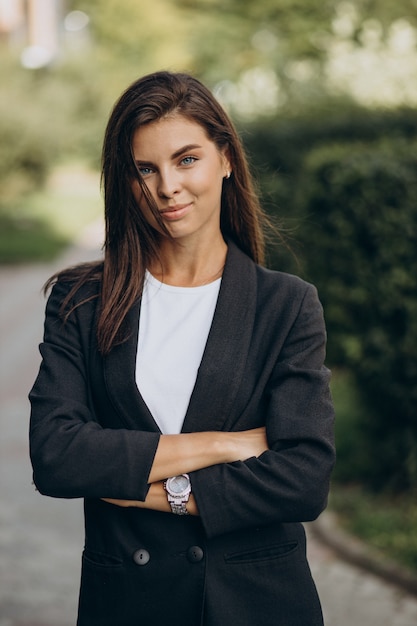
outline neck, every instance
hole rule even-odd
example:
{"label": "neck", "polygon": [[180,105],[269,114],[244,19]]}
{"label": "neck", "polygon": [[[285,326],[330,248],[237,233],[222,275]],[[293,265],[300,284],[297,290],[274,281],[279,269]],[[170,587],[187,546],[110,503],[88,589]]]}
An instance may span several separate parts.
{"label": "neck", "polygon": [[160,261],[156,261],[148,268],[151,274],[160,281],[174,286],[193,287],[207,284],[221,277],[226,259],[227,245],[221,236],[215,241],[211,241],[194,247],[185,245],[176,241],[171,245],[161,245],[160,252]]}

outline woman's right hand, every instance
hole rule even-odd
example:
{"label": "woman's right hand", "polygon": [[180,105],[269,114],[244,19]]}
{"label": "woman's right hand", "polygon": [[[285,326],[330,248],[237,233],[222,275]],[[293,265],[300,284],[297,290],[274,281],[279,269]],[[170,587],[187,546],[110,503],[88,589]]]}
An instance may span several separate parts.
{"label": "woman's right hand", "polygon": [[268,445],[265,426],[246,431],[226,433],[231,437],[231,443],[235,445],[235,450],[231,449],[232,456],[237,458],[231,458],[229,462],[240,460],[243,461],[251,457],[257,457],[259,456],[268,449]]}
{"label": "woman's right hand", "polygon": [[235,432],[212,431],[188,433],[182,433],[178,435],[161,435],[148,480],[149,483],[157,482],[178,474],[190,472],[221,463],[227,463],[241,460],[242,461],[254,456],[258,456],[268,449],[265,426],[250,430]]}

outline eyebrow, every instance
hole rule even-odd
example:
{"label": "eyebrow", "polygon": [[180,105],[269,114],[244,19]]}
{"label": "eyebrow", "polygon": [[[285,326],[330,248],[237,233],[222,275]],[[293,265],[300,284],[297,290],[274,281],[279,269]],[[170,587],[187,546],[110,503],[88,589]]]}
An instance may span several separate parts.
{"label": "eyebrow", "polygon": [[[171,159],[173,160],[177,158],[183,154],[192,150],[199,149],[203,147],[199,144],[187,144],[176,151],[171,155]],[[137,158],[136,162],[137,164],[146,165],[150,165],[153,163],[150,161],[145,161]]]}
{"label": "eyebrow", "polygon": [[189,144],[185,146],[176,151],[172,156],[172,160],[178,157],[185,152],[187,152],[195,149],[202,148],[202,146],[198,144]]}

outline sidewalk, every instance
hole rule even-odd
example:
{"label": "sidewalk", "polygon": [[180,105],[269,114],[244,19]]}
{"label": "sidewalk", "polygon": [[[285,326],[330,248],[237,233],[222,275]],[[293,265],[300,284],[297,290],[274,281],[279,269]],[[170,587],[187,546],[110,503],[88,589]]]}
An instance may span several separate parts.
{"label": "sidewalk", "polygon": [[54,263],[0,268],[0,502],[0,626],[74,626],[76,612],[81,553],[83,542],[82,502],[78,500],[74,501],[56,500],[40,496],[33,488],[28,450],[29,403],[27,396],[36,376],[40,361],[38,345],[42,337],[45,300],[41,292],[43,283],[57,270],[84,260],[92,260],[99,257],[100,226],[94,223],[71,248]]}
{"label": "sidewalk", "polygon": [[[350,563],[352,543],[355,544],[356,551],[362,555],[367,553],[367,549],[351,538],[343,534],[328,521],[329,513],[324,513],[317,523],[306,525],[309,537],[309,558],[312,571],[322,603],[325,626],[417,626],[417,596],[409,593],[399,586],[385,580],[379,575]],[[341,550],[332,550],[331,545],[336,545],[340,537],[345,539],[344,548],[345,558],[341,558]]]}
{"label": "sidewalk", "polygon": [[[32,487],[27,438],[29,409],[27,394],[34,380],[39,364],[38,344],[41,339],[45,301],[40,292],[42,284],[56,270],[82,260],[90,260],[99,256],[100,229],[95,225],[55,263],[13,268],[0,268],[0,334],[1,338],[0,441],[0,626],[74,626],[76,613],[81,554],[83,541],[82,502],[57,500],[40,496]],[[310,564],[321,597],[327,626],[417,626],[417,597],[341,559],[334,550],[318,540],[314,525],[307,525]]]}

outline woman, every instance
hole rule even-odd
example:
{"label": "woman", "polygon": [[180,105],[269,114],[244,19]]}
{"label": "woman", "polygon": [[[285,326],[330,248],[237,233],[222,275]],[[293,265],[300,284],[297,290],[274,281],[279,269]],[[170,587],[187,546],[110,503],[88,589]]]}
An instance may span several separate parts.
{"label": "woman", "polygon": [[116,104],[107,127],[103,151],[106,229],[105,262],[73,268],[50,279],[53,287],[47,306],[41,369],[30,395],[32,406],[30,435],[35,484],[41,493],[56,497],[85,498],[85,537],[78,621],[79,626],[117,626],[181,624],[185,626],[314,626],[322,624],[320,605],[306,559],[303,521],[314,519],[325,507],[334,455],[332,435],[333,411],[328,387],[329,372],[323,365],[326,332],[315,288],[296,277],[263,269],[263,216],[253,189],[242,147],[230,120],[208,90],[189,75],[160,72],[142,78],[128,88]]}

